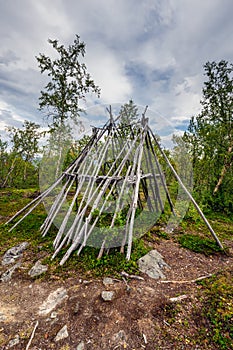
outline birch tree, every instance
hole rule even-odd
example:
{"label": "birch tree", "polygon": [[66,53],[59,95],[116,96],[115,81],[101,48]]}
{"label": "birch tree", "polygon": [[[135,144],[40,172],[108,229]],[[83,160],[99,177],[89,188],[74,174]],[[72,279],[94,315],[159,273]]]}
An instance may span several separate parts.
{"label": "birch tree", "polygon": [[[100,89],[94,82],[87,70],[87,68],[83,60],[86,52],[85,43],[81,41],[79,36],[77,34],[72,45],[68,45],[67,48],[56,40],[49,39],[48,41],[55,51],[56,58],[54,59],[41,53],[36,57],[41,73],[48,75],[49,81],[41,93],[39,100],[39,109],[47,115],[49,128],[51,133],[55,133],[56,142],[59,148],[56,175],[57,177],[60,165],[61,167],[63,140],[66,144],[70,134],[70,128],[69,121],[72,121],[77,124],[79,120],[79,113],[83,110],[80,106],[80,101],[85,99],[86,95],[89,93],[93,93],[99,97],[100,93]],[[64,133],[67,135],[64,138]]]}
{"label": "birch tree", "polygon": [[233,154],[233,65],[223,60],[217,63],[215,62],[207,62],[204,66],[205,75],[207,79],[204,83],[203,91],[202,108],[200,114],[192,118],[189,125],[188,132],[184,134],[184,138],[191,146],[193,155],[196,186],[199,186],[199,192],[204,192],[208,195],[209,201],[215,203],[215,209],[220,208],[224,201],[226,206],[229,206],[233,198],[232,188],[233,188],[232,174]]}
{"label": "birch tree", "polygon": [[21,185],[26,183],[28,172],[27,174],[29,168],[35,168],[35,164],[32,164],[34,160],[36,155],[39,151],[39,140],[42,134],[39,130],[39,125],[33,122],[25,121],[23,124],[22,128],[8,127],[7,129],[12,147],[10,152],[8,154],[7,160],[8,164],[4,179],[2,182],[2,187],[11,186],[15,184]]}

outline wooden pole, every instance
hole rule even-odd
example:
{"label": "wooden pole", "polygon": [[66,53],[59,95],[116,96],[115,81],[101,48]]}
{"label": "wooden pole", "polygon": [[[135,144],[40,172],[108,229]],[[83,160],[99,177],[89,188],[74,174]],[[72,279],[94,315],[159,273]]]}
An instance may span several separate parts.
{"label": "wooden pole", "polygon": [[200,215],[208,228],[210,232],[214,238],[216,242],[223,251],[225,249],[211,226],[206,218],[204,214],[198,205],[195,200],[190,193],[186,188],[179,176],[170,162],[164,151],[162,149],[154,135],[151,129],[150,130],[152,135],[160,151],[168,165],[169,166],[178,182],[190,199]]}
{"label": "wooden pole", "polygon": [[133,230],[134,222],[136,211],[138,199],[139,186],[140,182],[141,169],[141,165],[143,150],[143,145],[145,138],[145,134],[142,133],[141,138],[141,142],[139,147],[138,150],[137,164],[136,181],[134,193],[134,196],[132,204],[132,211],[130,219],[129,228],[128,243],[126,259],[129,260],[130,260],[132,246],[133,236]]}
{"label": "wooden pole", "polygon": [[[148,143],[150,146],[150,148],[154,156],[157,168],[160,175],[160,178],[163,186],[165,190],[169,205],[170,205],[171,211],[172,211],[174,215],[176,215],[174,211],[174,206],[171,199],[166,183],[164,179],[164,176],[157,158],[157,156],[154,150],[151,140],[150,135],[148,130],[147,136],[148,134]],[[153,136],[154,138],[154,135]],[[157,143],[158,145],[158,142]]]}

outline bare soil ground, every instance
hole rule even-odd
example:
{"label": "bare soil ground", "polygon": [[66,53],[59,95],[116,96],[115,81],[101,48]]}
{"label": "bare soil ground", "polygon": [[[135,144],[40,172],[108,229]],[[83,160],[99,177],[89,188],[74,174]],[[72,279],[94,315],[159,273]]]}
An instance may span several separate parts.
{"label": "bare soil ground", "polygon": [[[26,349],[28,343],[36,323],[38,320],[38,325],[30,345],[27,349],[35,350],[46,349],[76,350],[79,344],[83,341],[85,350],[94,349],[100,350],[121,349],[139,350],[172,349],[214,349],[202,341],[199,335],[200,329],[208,331],[208,325],[203,324],[203,318],[200,300],[200,295],[201,286],[194,282],[197,278],[217,273],[222,270],[231,269],[233,265],[233,256],[218,254],[209,257],[182,248],[172,240],[163,240],[159,242],[150,243],[152,249],[156,249],[160,252],[171,269],[165,271],[166,281],[152,279],[145,275],[141,275],[145,280],[128,279],[127,281],[130,291],[123,279],[115,279],[113,284],[106,287],[103,283],[103,279],[89,279],[85,276],[77,275],[70,278],[51,276],[48,280],[42,279],[33,280],[27,275],[28,270],[27,251],[23,255],[21,267],[14,274],[10,282],[0,284],[0,350],[8,349],[9,342],[18,335],[20,342],[10,348],[14,350]],[[60,287],[67,288],[68,298],[50,314],[43,317],[38,314],[39,307],[52,291]],[[58,331],[66,324],[69,337],[56,342],[55,337]],[[110,302],[103,301],[100,294],[105,290],[115,291],[115,298]],[[169,299],[180,295],[187,295],[183,300],[172,303]],[[232,241],[227,244],[232,246]]]}

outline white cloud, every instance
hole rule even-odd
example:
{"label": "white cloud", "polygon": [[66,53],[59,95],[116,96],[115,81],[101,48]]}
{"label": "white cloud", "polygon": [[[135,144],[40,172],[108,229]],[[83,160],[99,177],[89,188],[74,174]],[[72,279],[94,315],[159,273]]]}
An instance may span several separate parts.
{"label": "white cloud", "polygon": [[86,57],[87,64],[88,68],[91,72],[93,78],[97,85],[101,86],[101,100],[105,103],[109,103],[120,102],[124,101],[128,99],[132,93],[132,90],[130,82],[124,71],[124,62],[119,61],[112,51],[105,47],[101,45],[92,49],[88,53]]}
{"label": "white cloud", "polygon": [[[199,111],[203,79],[203,64],[207,61],[225,59],[233,63],[233,48],[230,42],[233,30],[232,14],[233,4],[231,0],[198,0],[194,1],[180,0],[146,0],[142,2],[131,0],[88,0],[84,1],[62,0],[46,1],[15,0],[1,3],[0,24],[1,45],[0,50],[0,102],[7,104],[7,110],[22,117],[41,122],[37,110],[39,93],[45,82],[45,78],[40,74],[35,57],[39,52],[54,56],[53,50],[47,42],[48,38],[57,39],[66,45],[73,43],[75,34],[79,34],[86,44],[87,55],[84,59],[90,73],[101,89],[101,102],[111,103],[118,102],[125,103],[130,97],[138,104],[149,104],[150,108],[158,111],[168,119],[177,124],[183,122]],[[87,98],[86,106],[96,102],[96,97],[92,95]]]}

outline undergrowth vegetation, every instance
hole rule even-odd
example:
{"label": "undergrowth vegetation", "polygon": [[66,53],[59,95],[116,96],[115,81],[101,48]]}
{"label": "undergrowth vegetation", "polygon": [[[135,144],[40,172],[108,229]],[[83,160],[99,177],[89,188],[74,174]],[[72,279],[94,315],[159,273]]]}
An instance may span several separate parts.
{"label": "undergrowth vegetation", "polygon": [[[202,311],[201,313],[202,317],[207,318],[209,324],[210,332],[208,332],[207,337],[209,343],[214,345],[217,349],[233,349],[233,279],[233,270],[227,270],[229,271],[222,272],[216,275],[209,279],[199,282],[198,282],[202,287]],[[206,339],[206,333],[204,337]]]}
{"label": "undergrowth vegetation", "polygon": [[[168,214],[165,212],[160,218],[157,225],[154,227],[140,239],[134,240],[131,261],[126,261],[125,254],[120,253],[118,248],[113,248],[106,254],[101,259],[97,259],[98,255],[98,249],[93,247],[86,247],[80,256],[74,254],[64,266],[60,268],[59,263],[66,249],[61,250],[54,260],[50,259],[54,252],[53,243],[57,230],[56,226],[52,226],[45,238],[41,236],[40,227],[47,215],[43,205],[39,205],[36,209],[11,232],[8,231],[12,224],[7,226],[3,224],[0,227],[1,244],[0,249],[1,254],[8,248],[26,240],[30,242],[31,255],[36,258],[36,253],[43,257],[44,261],[50,265],[54,274],[55,270],[60,272],[76,269],[83,272],[87,272],[92,275],[102,275],[116,273],[120,271],[125,270],[131,273],[137,273],[137,260],[149,251],[149,242],[158,242],[163,239],[167,240],[172,239],[179,243],[182,247],[193,251],[197,253],[208,255],[219,253],[221,250],[212,237],[196,211],[191,206],[187,213],[185,218],[177,229],[171,234],[164,229],[164,221]],[[5,189],[1,191],[0,203],[1,221],[4,222],[16,212],[29,202],[38,194],[37,189],[17,190],[9,190]],[[232,239],[232,221],[227,218],[220,217],[220,221],[216,218],[210,222],[214,227],[216,226],[220,239]]]}
{"label": "undergrowth vegetation", "polygon": [[[40,227],[46,217],[46,212],[41,204],[36,209],[19,224],[13,231],[9,231],[13,224],[5,225],[2,223],[0,226],[0,238],[1,242],[0,249],[0,254],[3,254],[7,249],[24,241],[28,241],[31,247],[27,251],[27,258],[33,264],[39,257],[42,261],[50,266],[50,274],[54,274],[66,278],[74,273],[94,277],[106,275],[116,275],[123,270],[129,273],[138,274],[138,269],[137,260],[142,256],[146,254],[149,250],[142,240],[138,239],[133,242],[133,249],[130,261],[125,260],[125,254],[120,253],[119,248],[113,248],[100,259],[97,259],[99,251],[96,247],[85,247],[82,253],[78,256],[74,253],[65,265],[61,266],[59,264],[62,257],[66,252],[66,248],[62,249],[52,261],[51,258],[54,252],[53,243],[56,236],[57,228],[53,225],[47,235],[43,238],[40,232]],[[11,191],[5,190],[1,192],[0,203],[1,220],[5,221],[25,205],[33,199],[36,190],[30,189],[28,190],[17,190]]]}
{"label": "undergrowth vegetation", "polygon": [[[59,262],[67,249],[63,249],[52,261],[50,257],[54,254],[53,242],[57,232],[57,228],[53,226],[45,237],[41,237],[40,227],[47,215],[42,205],[40,205],[10,233],[9,229],[12,225],[4,225],[8,218],[33,199],[37,193],[37,189],[17,190],[9,190],[5,189],[1,191],[0,202],[0,258],[6,250],[24,241],[29,242],[29,246],[24,255],[25,266],[29,268],[39,259],[43,263],[48,265],[49,269],[47,273],[38,278],[44,281],[55,278],[64,279],[75,276],[87,279],[105,276],[119,277],[120,271],[125,271],[131,274],[139,274],[137,260],[148,252],[153,244],[160,244],[163,240],[177,242],[183,248],[191,250],[196,253],[208,255],[223,254],[196,212],[191,206],[182,223],[171,233],[166,232],[163,219],[167,216],[167,212],[153,228],[142,237],[134,241],[130,262],[125,259],[125,254],[120,253],[119,248],[111,248],[108,253],[103,255],[101,259],[97,260],[99,249],[92,247],[85,247],[79,257],[74,253],[64,265],[60,267]],[[233,335],[233,272],[230,266],[228,270],[220,272],[211,278],[198,282],[197,297],[199,301],[199,306],[192,305],[193,309],[190,315],[186,314],[179,327],[188,327],[191,320],[198,325],[197,344],[203,343],[214,349],[226,350],[232,349]],[[216,231],[220,239],[228,242],[232,240],[233,221],[224,216],[218,217],[211,213],[210,218],[211,224]],[[176,319],[181,317],[182,309],[180,305],[165,303],[160,312],[168,324],[176,324]],[[23,271],[25,279],[29,277]],[[187,337],[186,342],[190,341]]]}
{"label": "undergrowth vegetation", "polygon": [[206,255],[210,255],[214,253],[215,252],[221,252],[221,248],[216,244],[216,242],[209,238],[204,237],[204,238],[201,237],[197,235],[186,233],[188,234],[183,234],[178,237],[177,240],[180,244],[183,247],[193,251],[197,253],[202,253]]}

